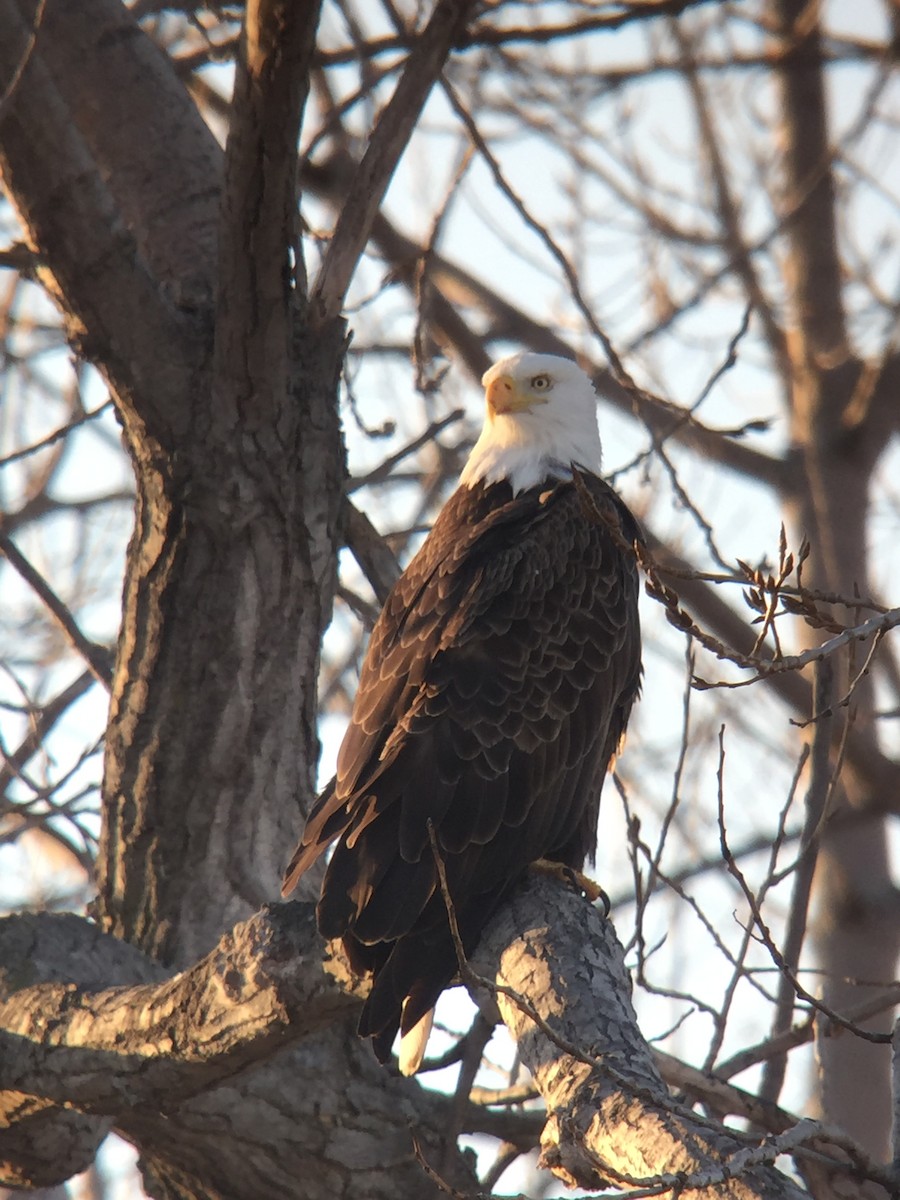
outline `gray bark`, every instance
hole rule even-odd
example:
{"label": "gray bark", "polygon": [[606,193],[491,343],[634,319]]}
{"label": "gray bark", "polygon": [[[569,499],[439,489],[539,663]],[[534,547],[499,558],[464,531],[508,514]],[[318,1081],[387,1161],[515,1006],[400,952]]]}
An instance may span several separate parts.
{"label": "gray bark", "polygon": [[[491,988],[503,1018],[547,1106],[547,1119],[541,1136],[542,1162],[569,1185],[598,1190],[606,1185],[642,1187],[665,1180],[684,1197],[719,1196],[743,1200],[796,1200],[805,1195],[830,1196],[833,1182],[842,1196],[889,1196],[888,1187],[863,1188],[854,1181],[854,1164],[845,1161],[842,1147],[830,1144],[828,1131],[811,1121],[784,1122],[781,1110],[757,1111],[778,1133],[761,1138],[701,1117],[669,1092],[652,1051],[641,1034],[630,998],[630,981],[612,924],[580,895],[542,877],[530,877],[487,928],[472,965]],[[808,1193],[774,1167],[779,1153],[795,1153],[798,1170],[806,1174],[808,1157],[816,1171],[816,1186]],[[713,1099],[714,1081],[710,1080],[711,1105],[721,1113],[727,1098]],[[831,1156],[830,1169],[822,1170],[821,1158]]]}

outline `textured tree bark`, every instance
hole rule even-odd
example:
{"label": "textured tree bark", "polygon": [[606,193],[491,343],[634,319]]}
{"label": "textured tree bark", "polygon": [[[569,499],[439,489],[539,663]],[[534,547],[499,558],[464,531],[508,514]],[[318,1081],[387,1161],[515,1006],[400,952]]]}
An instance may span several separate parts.
{"label": "textured tree bark", "polygon": [[798,1200],[806,1193],[773,1168],[776,1151],[757,1153],[755,1140],[707,1121],[677,1103],[669,1094],[639,1028],[630,1000],[630,981],[612,925],[582,897],[545,878],[531,876],[487,929],[472,966],[483,976],[525,998],[544,1024],[543,1030],[513,997],[497,994],[501,1014],[547,1106],[547,1119],[541,1139],[543,1163],[569,1185],[595,1190],[607,1186],[647,1186],[663,1176],[685,1197],[726,1196],[739,1200]]}
{"label": "textured tree bark", "polygon": [[[335,398],[346,336],[339,317],[309,327],[296,225],[296,146],[318,7],[263,0],[248,7],[226,163],[167,59],[152,47],[118,0],[77,0],[47,6],[39,40],[2,115],[0,165],[42,266],[43,279],[65,314],[68,334],[111,384],[139,488],[107,744],[98,916],[131,956],[143,949],[157,967],[186,966],[211,949],[222,931],[277,895],[281,870],[310,793],[317,746],[314,722],[319,641],[331,607],[344,469]],[[411,1126],[434,1157],[444,1158],[445,1110],[418,1086],[388,1077],[348,1028],[338,1022],[200,1095],[145,1106],[120,1095],[115,1127],[139,1147],[145,1187],[157,1197],[326,1196],[416,1197],[434,1194],[414,1156]],[[103,1119],[8,1090],[2,1099],[9,1122],[0,1134],[6,1182],[53,1185],[89,1163],[108,1124]],[[36,11],[30,0],[0,0],[0,89],[17,71]],[[79,1009],[80,964],[73,943],[47,978],[62,981],[40,997],[46,1017]],[[175,1000],[148,1029],[148,1051],[165,1053],[191,1007]],[[106,1026],[112,1037],[148,1020],[151,993],[138,993]],[[461,1187],[474,1182],[461,1157],[451,1155],[447,1173]],[[10,1024],[27,1020],[25,995],[14,1001]],[[74,1025],[100,1029],[86,1008]],[[224,1004],[235,981],[220,977]],[[135,984],[127,973],[106,983]]]}
{"label": "textured tree bark", "polygon": [[[119,1117],[127,1094],[127,1108],[161,1110],[213,1088],[218,1082],[267,1057],[288,1041],[308,1036],[336,1022],[355,1006],[354,993],[360,986],[341,961],[323,963],[312,905],[296,903],[265,909],[223,936],[211,953],[188,970],[167,978],[164,969],[146,961],[141,965],[158,978],[149,983],[88,989],[82,979],[77,991],[70,983],[43,982],[16,989],[0,1007],[0,1088],[75,1106],[84,1113]],[[34,932],[46,934],[64,922],[69,935],[90,939],[94,930],[74,930],[71,919],[46,920],[40,932],[28,916],[22,920]],[[106,937],[101,946],[118,974],[122,974],[120,940]],[[15,940],[21,923],[14,917],[0,925],[0,941]]]}
{"label": "textured tree bark", "polygon": [[248,10],[226,157],[216,308],[206,358],[211,365],[178,437],[165,444],[162,461],[148,460],[143,437],[131,445],[139,482],[138,518],[129,557],[119,658],[110,715],[104,791],[107,811],[101,857],[100,894],[106,927],[168,962],[189,962],[208,950],[221,931],[277,895],[282,859],[296,829],[297,804],[309,803],[316,759],[315,690],[321,634],[330,617],[343,472],[336,394],[344,347],[343,324],[336,320],[312,337],[306,326],[304,293],[289,264],[296,241],[295,157],[318,6],[286,6],[274,0]]}
{"label": "textured tree bark", "polygon": [[[423,102],[471,7],[460,0],[441,0],[420,54],[412,53],[377,147],[353,173],[352,237],[337,239],[311,327],[296,227],[296,133],[305,99],[317,5],[259,0],[249,3],[225,160],[166,59],[143,35],[119,0],[50,0],[33,53],[0,116],[0,164],[73,344],[100,367],[114,395],[139,484],[109,731],[98,915],[110,938],[86,922],[43,917],[3,927],[5,969],[0,1109],[0,1158],[4,1182],[51,1186],[89,1163],[110,1121],[140,1149],[145,1187],[166,1200],[260,1197],[427,1197],[436,1193],[415,1160],[410,1129],[453,1187],[471,1190],[475,1181],[460,1156],[446,1152],[447,1103],[380,1069],[340,1016],[349,1002],[323,979],[313,926],[274,954],[267,934],[290,910],[256,918],[215,945],[222,932],[276,895],[282,859],[293,843],[299,807],[309,798],[316,751],[314,708],[319,637],[330,612],[344,475],[335,399],[345,337],[337,311],[367,234],[374,226],[388,245],[377,203]],[[621,969],[602,975],[612,944],[584,956],[584,909],[572,911],[573,957],[550,935],[574,984],[554,980],[538,943],[533,908],[516,908],[528,935],[512,927],[503,972],[606,1065],[531,1035],[515,1004],[506,1013],[553,1108],[546,1136],[546,1159],[568,1179],[674,1170],[724,1196],[796,1195],[771,1166],[768,1146],[755,1159],[733,1133],[707,1127],[671,1103],[636,1032]],[[35,0],[0,0],[0,90],[16,73],[37,11]],[[780,465],[734,448],[730,465],[782,475]],[[522,317],[509,305],[497,328],[512,331]],[[584,988],[595,986],[607,1000],[586,1010]],[[271,961],[290,955],[287,983]],[[506,932],[484,950],[500,957]]]}
{"label": "textured tree bark", "polygon": [[329,338],[304,346],[278,421],[256,434],[233,424],[213,405],[201,441],[178,448],[175,470],[141,472],[136,532],[131,547],[119,657],[111,709],[105,783],[107,811],[99,879],[107,927],[167,961],[186,963],[208,950],[220,931],[278,895],[283,858],[297,831],[298,802],[308,803],[317,751],[314,711],[319,639],[329,616],[341,481],[340,456],[334,398],[344,337],[337,327]]}
{"label": "textured tree bark", "polygon": [[[213,952],[189,971],[175,976],[126,943],[73,916],[31,915],[0,921],[0,1099],[0,1183],[52,1185],[87,1167],[110,1124],[141,1149],[145,1185],[152,1196],[214,1198],[288,1195],[316,1200],[330,1196],[429,1197],[438,1193],[424,1178],[413,1148],[413,1131],[430,1161],[443,1159],[447,1102],[382,1069],[346,1022],[358,1002],[346,964],[330,956],[317,934],[310,905],[293,903],[265,910],[224,936]],[[453,1157],[445,1170],[454,1186],[470,1188],[475,1181],[462,1159]]]}
{"label": "textured tree bark", "polygon": [[[9,998],[18,991],[61,980],[95,990],[126,983],[137,984],[161,978],[164,970],[126,943],[104,936],[95,925],[71,915],[31,914],[4,919],[0,924],[0,1001],[16,1022],[29,1018],[29,1010]],[[107,1118],[94,1116],[72,1109],[62,1110],[39,1091],[21,1092],[0,1082],[0,1182],[14,1187],[54,1186],[89,1167],[112,1122]],[[28,1041],[14,1036],[2,1051],[3,1063],[11,1065],[15,1057],[31,1054]],[[45,996],[35,996],[31,1017],[49,1025],[59,1008],[47,1006]],[[64,1006],[71,992],[65,990],[55,998]]]}

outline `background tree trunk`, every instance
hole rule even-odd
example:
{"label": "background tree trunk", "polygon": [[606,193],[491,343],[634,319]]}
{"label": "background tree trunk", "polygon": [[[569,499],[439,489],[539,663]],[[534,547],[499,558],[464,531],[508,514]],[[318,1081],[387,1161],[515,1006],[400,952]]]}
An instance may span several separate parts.
{"label": "background tree trunk", "polygon": [[[866,596],[872,592],[868,562],[869,493],[872,475],[894,427],[895,383],[893,370],[875,378],[852,353],[843,307],[834,186],[822,64],[823,48],[819,27],[809,20],[809,7],[798,0],[777,0],[772,11],[785,54],[780,72],[784,117],[785,165],[784,204],[789,211],[787,275],[790,285],[791,428],[796,474],[785,497],[797,544],[805,536],[813,548],[807,568],[809,585],[826,593]],[[814,929],[825,1002],[837,1011],[853,1006],[876,981],[893,979],[900,946],[899,898],[891,878],[886,827],[867,783],[852,767],[845,770],[832,801],[835,813],[845,806],[872,816],[848,829],[828,828],[817,865]],[[887,1156],[892,1122],[883,1098],[890,1090],[890,1058],[884,1046],[842,1038],[823,1041],[819,1047],[825,1084],[821,1101],[824,1118],[847,1129],[874,1154]],[[835,684],[836,696],[854,695],[845,719],[863,729],[873,726],[875,704],[871,678],[853,683],[864,662],[852,655]],[[868,1023],[868,1028],[889,1032],[890,1020],[887,1015]]]}

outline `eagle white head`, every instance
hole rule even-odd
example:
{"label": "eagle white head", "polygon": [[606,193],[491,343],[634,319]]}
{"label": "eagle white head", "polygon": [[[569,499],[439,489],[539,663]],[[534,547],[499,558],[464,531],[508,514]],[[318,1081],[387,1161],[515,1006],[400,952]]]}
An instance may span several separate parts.
{"label": "eagle white head", "polygon": [[486,404],[485,424],[460,477],[461,485],[471,488],[480,481],[490,484],[507,479],[515,495],[549,478],[570,478],[573,464],[598,474],[601,467],[601,446],[596,413],[597,398],[590,378],[574,362],[554,355],[521,352],[499,360],[483,376]]}

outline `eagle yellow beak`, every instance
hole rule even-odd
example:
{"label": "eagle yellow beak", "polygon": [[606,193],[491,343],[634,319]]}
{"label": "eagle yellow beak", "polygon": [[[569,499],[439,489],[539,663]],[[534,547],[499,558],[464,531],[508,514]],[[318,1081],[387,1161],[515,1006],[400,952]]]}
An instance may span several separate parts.
{"label": "eagle yellow beak", "polygon": [[485,394],[488,411],[491,416],[521,411],[529,409],[537,403],[544,403],[544,398],[525,391],[511,375],[501,374],[488,383]]}

